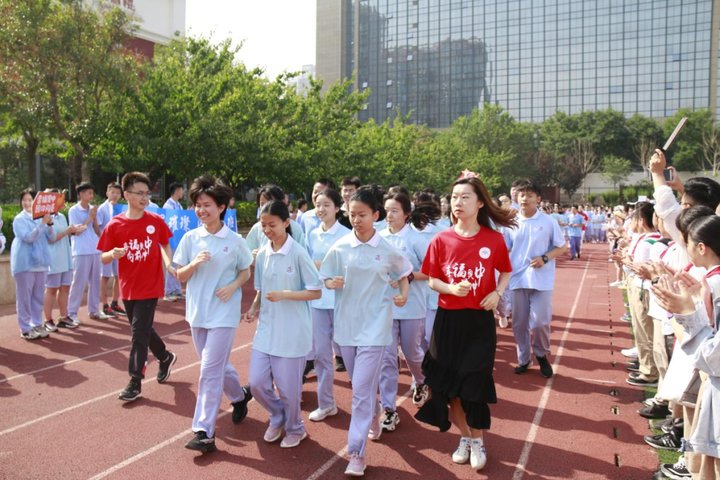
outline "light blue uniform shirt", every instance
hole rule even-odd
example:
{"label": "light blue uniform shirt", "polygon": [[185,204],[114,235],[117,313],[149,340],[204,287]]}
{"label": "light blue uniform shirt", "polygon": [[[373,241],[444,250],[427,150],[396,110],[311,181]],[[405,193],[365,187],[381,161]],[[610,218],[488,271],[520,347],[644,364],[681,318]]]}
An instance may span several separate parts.
{"label": "light blue uniform shirt", "polygon": [[34,272],[48,271],[51,262],[49,245],[49,240],[55,238],[54,227],[43,224],[41,219],[33,220],[32,215],[23,210],[15,216],[12,226],[15,237],[12,243],[10,251],[10,259],[11,273],[14,277],[18,273],[29,271]]}
{"label": "light blue uniform shirt", "polygon": [[[72,256],[87,255],[92,255],[101,253],[97,248],[99,238],[93,227],[93,223],[91,221],[83,232],[73,235],[71,241]],[[80,203],[78,203],[70,208],[68,214],[68,219],[69,223],[74,225],[83,224],[87,221],[89,214],[89,210],[82,207]]]}
{"label": "light blue uniform shirt", "polygon": [[345,281],[344,288],[336,290],[334,324],[334,341],[343,346],[388,346],[392,339],[392,297],[394,293],[389,281],[396,281],[412,273],[412,265],[402,254],[377,233],[366,243],[360,242],[354,233],[347,235],[336,242],[331,248],[323,261],[320,270],[321,278],[325,279],[343,275]]}
{"label": "light blue uniform shirt", "polygon": [[444,217],[442,218],[441,218],[436,222],[436,226],[441,230],[449,228],[452,226],[451,222],[449,217]]}
{"label": "light blue uniform shirt", "polygon": [[[568,235],[572,237],[582,237],[582,227],[585,223],[584,217],[578,213],[574,215],[570,212],[568,215]],[[581,225],[576,227],[570,226],[572,224],[576,224]]]}
{"label": "light blue uniform shirt", "polygon": [[[51,259],[49,274],[53,274],[62,273],[73,270],[73,266],[69,236],[63,236],[61,239],[49,244],[49,248]],[[62,234],[68,229],[68,223],[65,217],[62,213],[52,215],[53,228],[57,237]]]}
{"label": "light blue uniform shirt", "polygon": [[529,265],[532,259],[546,254],[554,248],[563,246],[565,242],[562,232],[557,222],[551,217],[538,209],[532,217],[527,218],[518,213],[517,217],[518,227],[506,229],[504,233],[508,247],[512,269],[509,286],[511,290],[524,288],[545,291],[553,290],[556,264],[555,259],[551,260],[541,268],[534,268]]}
{"label": "light blue uniform shirt", "polygon": [[[307,248],[313,262],[322,261],[329,250],[335,242],[352,231],[336,221],[328,231],[323,231],[322,224],[310,232],[307,239]],[[328,289],[323,286],[321,299],[311,301],[311,307],[318,309],[334,309],[335,295],[334,290]]]}
{"label": "light blue uniform shirt", "polygon": [[306,236],[313,230],[319,226],[322,221],[316,214],[316,209],[314,208],[307,211],[302,215],[300,224],[302,229]]}
{"label": "light blue uniform shirt", "polygon": [[253,342],[253,349],[266,354],[280,357],[291,358],[303,357],[309,353],[312,348],[312,318],[309,302],[303,301],[283,300],[271,303],[264,295],[271,291],[288,290],[296,291],[307,290],[320,290],[322,286],[317,270],[305,248],[296,242],[289,236],[280,251],[274,252],[270,241],[261,249],[256,258],[254,282],[256,291],[261,292],[261,303],[256,333]]}
{"label": "light blue uniform shirt", "polygon": [[[262,231],[261,224],[260,222],[256,222],[248,233],[246,239],[248,248],[252,251],[261,249],[269,243],[267,236]],[[300,244],[301,248],[305,248],[305,240],[303,231],[299,224],[290,218],[291,235],[293,239]]]}
{"label": "light blue uniform shirt", "polygon": [[[413,272],[419,271],[429,247],[429,242],[423,235],[412,229],[410,225],[406,224],[400,231],[393,235],[388,228],[381,231],[380,235],[393,246],[411,263]],[[408,300],[405,306],[399,308],[393,304],[393,318],[398,320],[407,319],[424,319],[427,312],[427,301],[426,292],[423,286],[428,284],[424,281],[413,281],[409,287]],[[393,296],[400,293],[399,289],[394,289]]]}
{"label": "light blue uniform shirt", "polygon": [[183,209],[182,205],[171,197],[169,197],[166,201],[163,206],[163,209],[177,210],[181,210]]}
{"label": "light blue uniform shirt", "polygon": [[187,265],[202,251],[207,250],[210,254],[210,261],[198,265],[187,283],[186,310],[186,319],[192,328],[237,328],[241,315],[242,287],[236,290],[228,302],[224,302],[215,295],[216,290],[233,282],[238,277],[238,272],[249,268],[253,259],[244,239],[224,225],[216,234],[212,234],[203,226],[190,230],[182,237],[173,256],[173,262],[181,267]]}
{"label": "light blue uniform shirt", "polygon": [[[428,243],[428,245],[437,234],[449,227],[450,223],[448,218],[448,226],[446,227],[440,222],[444,219],[440,219],[435,223],[429,223],[424,230],[418,231],[413,225],[413,228],[424,236]],[[430,310],[438,310],[439,293],[436,291],[431,289],[427,280],[425,280],[420,282],[424,285],[424,289],[426,293],[427,309]]]}
{"label": "light blue uniform shirt", "polygon": [[105,200],[98,208],[97,217],[98,222],[100,231],[103,231],[113,216],[113,204],[109,200]]}

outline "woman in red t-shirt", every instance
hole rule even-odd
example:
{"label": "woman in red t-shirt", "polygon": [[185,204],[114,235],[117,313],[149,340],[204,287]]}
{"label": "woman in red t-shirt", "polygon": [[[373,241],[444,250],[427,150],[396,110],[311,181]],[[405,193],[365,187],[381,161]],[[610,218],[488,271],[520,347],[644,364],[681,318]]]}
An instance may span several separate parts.
{"label": "woman in red t-shirt", "polygon": [[[432,240],[421,269],[429,278],[429,286],[440,293],[439,304],[429,348],[423,363],[423,371],[431,391],[431,399],[415,414],[418,420],[434,425],[446,432],[454,423],[461,433],[460,444],[452,456],[454,463],[465,463],[469,460],[473,469],[480,470],[487,461],[483,440],[483,430],[490,427],[489,403],[497,403],[493,374],[496,345],[496,336],[493,311],[509,282],[511,266],[506,245],[502,235],[492,226],[513,226],[515,213],[495,205],[482,182],[474,173],[470,172],[453,184],[451,200],[451,217],[453,227],[440,233]],[[501,272],[496,286],[495,269]]]}

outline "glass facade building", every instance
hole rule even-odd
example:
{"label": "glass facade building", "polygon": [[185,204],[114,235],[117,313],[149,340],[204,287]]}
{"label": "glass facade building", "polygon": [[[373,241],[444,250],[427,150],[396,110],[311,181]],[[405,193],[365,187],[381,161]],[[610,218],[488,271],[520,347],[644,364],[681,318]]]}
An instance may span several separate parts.
{"label": "glass facade building", "polygon": [[[369,100],[360,117],[380,122],[397,114],[410,115],[411,121],[437,128],[447,127],[458,117],[487,102],[499,104],[520,121],[541,121],[559,111],[570,113],[609,108],[659,118],[670,116],[680,107],[716,109],[718,65],[718,0],[318,0],[318,31],[332,23],[341,25],[336,43],[343,46],[343,64],[335,70],[343,77],[354,75],[358,90],[371,89]],[[342,18],[327,16],[325,4],[345,2]],[[319,68],[318,77],[329,83],[338,80]],[[322,64],[323,47],[318,33],[318,66]]]}

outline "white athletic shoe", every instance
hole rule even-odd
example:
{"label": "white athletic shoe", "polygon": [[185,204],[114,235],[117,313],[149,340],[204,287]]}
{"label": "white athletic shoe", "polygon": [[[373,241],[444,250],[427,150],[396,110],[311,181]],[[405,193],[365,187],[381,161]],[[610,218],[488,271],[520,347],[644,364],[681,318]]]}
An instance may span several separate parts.
{"label": "white athletic shoe", "polygon": [[509,324],[509,321],[507,316],[500,316],[499,319],[499,327],[503,329],[508,328]]}
{"label": "white athletic shoe", "polygon": [[334,403],[331,407],[324,409],[322,408],[318,408],[309,414],[309,420],[316,422],[321,421],[330,416],[335,416],[338,412],[337,406]]}
{"label": "white athletic shoe", "polygon": [[461,437],[458,447],[452,455],[452,459],[454,463],[459,464],[463,464],[468,462],[470,458],[470,449],[471,439],[466,437]]}
{"label": "white athletic shoe", "polygon": [[487,461],[487,457],[485,448],[480,439],[472,439],[470,446],[470,460],[471,466],[474,470],[478,471],[482,469],[486,465]]}
{"label": "white athletic shoe", "polygon": [[630,348],[621,350],[621,354],[626,357],[631,358],[638,358],[638,351],[637,347],[634,347]]}

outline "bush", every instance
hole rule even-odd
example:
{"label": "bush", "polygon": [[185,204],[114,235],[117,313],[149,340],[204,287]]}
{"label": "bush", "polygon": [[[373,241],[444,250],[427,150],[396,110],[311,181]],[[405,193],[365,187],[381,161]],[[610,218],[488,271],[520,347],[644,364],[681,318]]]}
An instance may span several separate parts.
{"label": "bush", "polygon": [[257,222],[257,204],[254,202],[236,202],[234,206],[236,211],[238,228],[245,227],[249,228]]}
{"label": "bush", "polygon": [[14,238],[12,223],[14,218],[21,210],[21,205],[17,204],[6,204],[0,205],[2,209],[2,222],[3,220],[2,232],[6,239],[6,245],[5,252],[9,252],[11,244]]}

